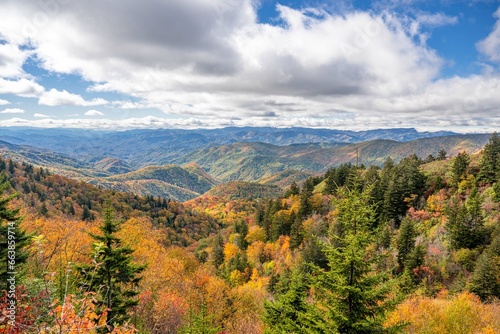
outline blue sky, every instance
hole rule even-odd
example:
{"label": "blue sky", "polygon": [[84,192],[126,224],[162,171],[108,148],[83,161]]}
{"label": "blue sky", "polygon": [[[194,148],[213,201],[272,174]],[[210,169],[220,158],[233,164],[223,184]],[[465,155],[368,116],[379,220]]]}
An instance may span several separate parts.
{"label": "blue sky", "polygon": [[170,127],[275,126],[279,127],[300,126],[345,129],[412,127],[422,130],[450,130],[464,132],[481,132],[497,130],[500,125],[500,3],[496,1],[429,1],[425,0],[345,1],[197,0],[122,0],[119,5],[113,0],[29,0],[25,1],[1,0],[0,5],[0,126],[72,127],[117,129]]}

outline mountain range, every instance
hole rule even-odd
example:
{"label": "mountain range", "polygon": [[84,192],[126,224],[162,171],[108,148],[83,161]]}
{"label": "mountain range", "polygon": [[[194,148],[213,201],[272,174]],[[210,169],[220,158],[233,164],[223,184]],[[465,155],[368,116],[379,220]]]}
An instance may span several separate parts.
{"label": "mountain range", "polygon": [[[183,201],[199,196],[222,183],[230,181],[247,181],[285,188],[293,182],[299,183],[312,175],[323,173],[329,168],[346,163],[372,165],[382,165],[389,156],[396,161],[411,154],[416,154],[422,158],[432,155],[436,156],[440,150],[445,150],[451,157],[462,151],[474,153],[482,149],[489,139],[490,134],[477,134],[461,135],[450,132],[419,132],[414,129],[385,129],[355,132],[351,131],[299,128],[280,129],[266,128],[230,128],[207,130],[135,130],[116,132],[70,129],[0,128],[0,155],[46,167],[59,174],[78,179],[106,188],[146,195],[161,196]],[[258,187],[246,187],[253,190]]]}

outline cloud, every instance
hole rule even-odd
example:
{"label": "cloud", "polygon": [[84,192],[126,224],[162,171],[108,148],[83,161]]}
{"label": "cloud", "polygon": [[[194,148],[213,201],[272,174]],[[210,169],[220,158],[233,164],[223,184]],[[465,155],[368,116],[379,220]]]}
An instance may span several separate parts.
{"label": "cloud", "polygon": [[83,114],[86,116],[104,116],[104,113],[101,112],[96,110],[90,110],[86,112]]}
{"label": "cloud", "polygon": [[53,117],[45,114],[39,113],[35,113],[33,116],[36,118],[50,118]]}
{"label": "cloud", "polygon": [[422,25],[428,26],[433,28],[448,25],[454,25],[458,23],[458,17],[454,16],[449,16],[445,14],[441,13],[435,13],[431,14],[427,13],[417,14],[417,22],[421,24]]}
{"label": "cloud", "polygon": [[8,108],[1,111],[0,110],[0,114],[21,114],[25,112],[23,109],[17,108]]}
{"label": "cloud", "polygon": [[14,44],[7,43],[3,44],[0,44],[0,77],[5,78],[17,78],[27,76],[22,67],[23,64],[30,54],[30,51],[24,51],[20,50],[18,46]]}
{"label": "cloud", "polygon": [[[52,10],[42,9],[37,1],[4,0],[0,4],[0,31],[9,44],[20,45],[28,41],[32,47],[29,55],[37,58],[39,66],[55,74],[74,74],[90,82],[89,92],[98,94],[111,92],[125,95],[124,101],[107,102],[103,99],[86,100],[80,95],[54,89],[47,91],[30,78],[12,80],[0,79],[0,91],[39,98],[39,105],[92,107],[102,105],[123,109],[130,115],[154,108],[165,112],[165,118],[132,118],[120,121],[101,119],[68,120],[46,119],[15,122],[52,126],[87,127],[121,127],[262,125],[335,127],[340,128],[404,126],[472,126],[463,122],[474,116],[474,126],[488,128],[497,123],[499,99],[491,92],[498,88],[498,76],[438,79],[444,60],[426,44],[425,36],[420,32],[422,26],[432,27],[457,23],[458,19],[441,13],[417,13],[414,18],[402,17],[389,10],[376,12],[353,11],[347,6],[338,14],[315,8],[299,10],[278,4],[279,24],[273,25],[259,23],[254,0],[192,0],[178,1],[150,0],[147,7],[135,0],[121,0],[118,7],[114,1],[55,1]],[[485,54],[498,54],[494,46],[485,47]]]}
{"label": "cloud", "polygon": [[6,105],[10,104],[10,102],[6,100],[2,99],[0,99],[0,105]]}
{"label": "cloud", "polygon": [[38,97],[44,92],[44,88],[33,80],[23,78],[18,80],[7,80],[0,77],[0,94],[12,94],[24,97]]}
{"label": "cloud", "polygon": [[496,62],[500,62],[500,6],[494,14],[497,19],[493,30],[484,40],[480,41],[477,45],[477,49],[487,57],[491,61]]}
{"label": "cloud", "polygon": [[75,94],[70,93],[65,90],[59,91],[55,89],[51,89],[51,90],[43,93],[39,98],[38,105],[57,106],[89,106],[104,105],[108,103],[107,101],[101,98],[97,98],[90,101],[86,101],[81,95]]}

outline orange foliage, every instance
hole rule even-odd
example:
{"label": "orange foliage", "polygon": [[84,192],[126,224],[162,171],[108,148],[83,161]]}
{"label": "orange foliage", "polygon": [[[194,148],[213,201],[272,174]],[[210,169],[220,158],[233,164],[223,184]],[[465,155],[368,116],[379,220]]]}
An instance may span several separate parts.
{"label": "orange foliage", "polygon": [[488,333],[500,333],[500,305],[496,304],[482,304],[478,297],[470,293],[465,292],[451,298],[447,297],[446,294],[435,299],[427,297],[414,297],[406,300],[388,315],[385,325],[389,326],[406,324],[403,331],[405,333],[459,333],[463,334]]}

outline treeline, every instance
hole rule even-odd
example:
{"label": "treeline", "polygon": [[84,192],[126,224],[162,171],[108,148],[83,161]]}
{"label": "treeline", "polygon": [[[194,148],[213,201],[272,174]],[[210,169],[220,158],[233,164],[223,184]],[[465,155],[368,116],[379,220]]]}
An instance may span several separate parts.
{"label": "treeline", "polygon": [[18,192],[25,206],[31,212],[47,218],[59,218],[80,219],[84,221],[92,222],[102,215],[106,198],[111,198],[111,206],[120,219],[126,220],[135,217],[147,217],[155,227],[164,229],[167,235],[165,241],[166,245],[172,245],[187,246],[218,231],[220,227],[217,221],[208,215],[202,214],[194,215],[192,211],[180,203],[159,197],[137,195],[109,190],[105,190],[87,183],[52,174],[45,168],[38,168],[26,163],[18,163],[12,160],[0,158],[0,173],[4,174],[7,182],[11,185],[12,189]]}
{"label": "treeline", "polygon": [[[388,309],[381,308],[380,313],[372,314],[369,307],[387,300],[391,306],[413,295],[433,296],[448,290],[451,296],[464,292],[472,292],[484,302],[490,302],[500,297],[500,273],[498,244],[500,240],[500,159],[500,140],[495,133],[479,157],[470,157],[465,151],[450,159],[443,150],[437,154],[439,158],[429,157],[423,160],[413,154],[397,163],[388,158],[382,168],[359,166],[349,164],[330,169],[324,176],[308,178],[301,186],[293,184],[283,197],[256,204],[244,219],[232,219],[229,227],[214,238],[200,241],[197,253],[202,260],[215,266],[219,275],[233,285],[245,285],[259,277],[267,282],[266,289],[274,302],[266,304],[266,322],[269,333],[296,332],[329,332],[324,328],[334,328],[341,333],[358,332],[372,332],[383,327],[383,316]],[[351,269],[361,275],[355,279],[358,283],[369,277],[373,277],[373,288],[387,284],[392,287],[389,295],[380,295],[379,301],[369,300],[370,286],[349,285],[338,268],[348,268],[347,263],[355,266]],[[337,305],[338,300],[354,298],[342,294],[350,290],[358,291],[359,313],[345,323],[346,305]],[[361,257],[366,263],[357,262],[344,256],[347,250]],[[357,250],[347,247],[360,237]],[[331,313],[326,317],[314,318],[326,309]],[[377,324],[368,322],[375,317],[382,317]],[[360,224],[355,233],[352,226],[358,219]],[[326,323],[325,327],[315,327],[314,323]],[[322,294],[330,295],[328,300],[323,299]],[[343,212],[343,205],[351,208]]]}

